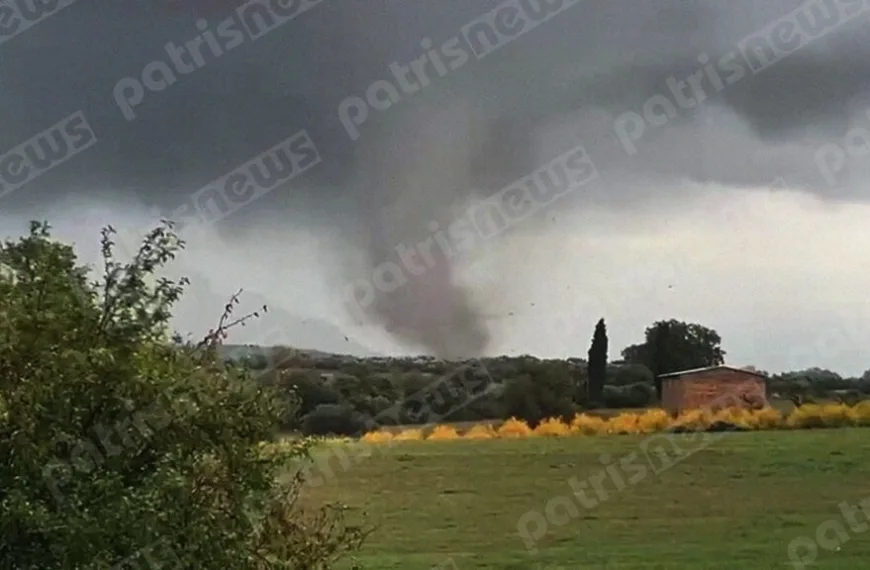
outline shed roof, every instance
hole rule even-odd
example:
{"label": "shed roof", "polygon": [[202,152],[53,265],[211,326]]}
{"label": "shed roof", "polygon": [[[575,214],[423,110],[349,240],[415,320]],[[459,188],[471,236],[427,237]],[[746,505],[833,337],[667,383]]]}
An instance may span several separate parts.
{"label": "shed roof", "polygon": [[762,378],[767,378],[764,374],[757,371],[751,370],[725,365],[714,366],[685,370],[666,374],[659,375],[658,378],[673,378],[717,370],[730,370],[756,376]]}

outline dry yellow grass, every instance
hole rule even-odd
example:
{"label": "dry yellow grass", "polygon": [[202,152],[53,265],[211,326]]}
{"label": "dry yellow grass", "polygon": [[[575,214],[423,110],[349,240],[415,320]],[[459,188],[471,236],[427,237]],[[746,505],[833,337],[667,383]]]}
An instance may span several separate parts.
{"label": "dry yellow grass", "polygon": [[539,424],[533,431],[534,435],[543,436],[553,436],[557,437],[571,435],[571,426],[563,422],[557,418],[548,418]]}
{"label": "dry yellow grass", "polygon": [[496,431],[488,424],[474,426],[462,436],[465,439],[492,439],[498,437]]}
{"label": "dry yellow grass", "polygon": [[578,414],[572,419],[571,426],[573,432],[585,435],[598,435],[606,433],[607,421],[597,416],[592,416],[585,414]]}
{"label": "dry yellow grass", "polygon": [[532,429],[523,421],[515,418],[511,418],[500,426],[497,431],[498,436],[503,438],[520,437],[527,437],[533,434]]}
{"label": "dry yellow grass", "polygon": [[379,444],[380,443],[387,443],[391,441],[394,437],[392,433],[387,431],[377,431],[373,432],[370,432],[363,435],[362,440],[367,443]]}
{"label": "dry yellow grass", "polygon": [[400,432],[393,437],[393,441],[419,441],[424,440],[423,433],[421,429],[407,429]]}
{"label": "dry yellow grass", "polygon": [[782,413],[774,407],[767,407],[753,413],[757,429],[774,429],[783,427],[785,419]]}
{"label": "dry yellow grass", "polygon": [[842,427],[866,425],[870,425],[870,402],[864,401],[855,406],[850,406],[843,404],[806,404],[796,409],[786,418],[785,425],[793,429],[828,427]]}
{"label": "dry yellow grass", "polygon": [[701,409],[689,410],[682,413],[673,421],[670,427],[686,429],[695,431],[707,429],[713,422],[713,413],[709,410]]}
{"label": "dry yellow grass", "polygon": [[858,426],[870,426],[870,400],[866,400],[859,403],[854,407],[855,414]]}
{"label": "dry yellow grass", "polygon": [[712,415],[712,422],[723,422],[737,426],[744,429],[756,429],[757,425],[756,417],[751,410],[740,408],[727,408],[716,411]]}
{"label": "dry yellow grass", "polygon": [[438,425],[431,432],[426,439],[435,441],[452,440],[458,439],[460,436],[454,427],[446,425]]}
{"label": "dry yellow grass", "polygon": [[786,414],[776,408],[768,407],[758,410],[731,408],[714,411],[701,409],[685,411],[675,418],[663,409],[640,410],[636,412],[622,411],[609,418],[603,418],[596,415],[577,414],[568,424],[556,418],[548,418],[532,430],[526,422],[515,418],[508,419],[496,429],[487,423],[473,425],[461,435],[455,427],[450,425],[438,425],[425,439],[420,429],[406,429],[394,434],[386,431],[372,432],[363,436],[364,441],[374,443],[388,442],[392,440],[401,441],[512,438],[523,438],[536,436],[555,437],[578,435],[650,434],[678,428],[694,430],[705,430],[715,423],[726,423],[748,430],[797,429],[832,427],[870,426],[870,401],[865,401],[853,406],[842,404],[806,404]]}
{"label": "dry yellow grass", "polygon": [[671,425],[671,416],[665,410],[659,409],[651,409],[641,414],[637,421],[637,425],[639,433],[655,433],[666,430]]}
{"label": "dry yellow grass", "polygon": [[606,428],[604,433],[609,434],[634,434],[639,433],[639,429],[638,420],[641,414],[633,413],[621,413],[616,416],[609,419],[606,423]]}

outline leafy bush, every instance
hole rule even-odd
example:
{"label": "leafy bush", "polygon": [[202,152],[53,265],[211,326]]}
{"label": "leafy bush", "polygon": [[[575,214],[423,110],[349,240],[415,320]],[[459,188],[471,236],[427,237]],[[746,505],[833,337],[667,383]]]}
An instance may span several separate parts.
{"label": "leafy bush", "polygon": [[342,401],[341,395],[335,390],[327,386],[315,373],[308,372],[281,370],[275,384],[285,398],[297,402],[297,410],[294,418],[287,422],[283,429],[300,429],[302,425],[301,419],[311,413],[320,406],[331,404],[339,405]]}
{"label": "leafy bush", "polygon": [[533,431],[533,435],[544,436],[565,436],[571,434],[571,427],[557,418],[548,418],[539,424]]}
{"label": "leafy bush", "polygon": [[813,404],[806,404],[795,409],[788,417],[786,423],[788,427],[801,428],[844,427],[858,425],[861,421],[856,409],[842,404],[827,404],[823,405]]}
{"label": "leafy bush", "polygon": [[462,436],[465,439],[494,439],[498,434],[489,424],[482,424],[474,426]]}
{"label": "leafy bush", "polygon": [[633,413],[621,413],[606,420],[606,433],[613,434],[635,434],[639,433],[638,419],[640,415]]}
{"label": "leafy bush", "polygon": [[757,428],[757,415],[748,409],[736,407],[729,407],[718,410],[713,414],[712,423],[728,424],[728,425],[747,430]]}
{"label": "leafy bush", "polygon": [[[497,430],[488,424],[477,424],[460,436],[453,427],[444,425],[436,427],[426,440],[517,438],[538,436],[597,435],[622,434],[651,434],[671,430],[677,433],[695,431],[739,431],[777,429],[785,427],[800,428],[827,427],[842,427],[858,425],[870,425],[870,401],[852,407],[840,404],[817,405],[809,404],[797,409],[787,418],[774,408],[767,407],[757,410],[735,407],[714,410],[704,409],[687,410],[675,418],[663,409],[649,409],[642,412],[623,412],[607,419],[587,414],[576,414],[569,424],[558,418],[548,418],[533,428],[520,419],[512,418],[501,425]],[[373,442],[390,439],[390,434],[378,432],[365,435],[365,440]],[[420,439],[419,430],[412,430],[404,435],[402,439]]]}
{"label": "leafy bush", "polygon": [[0,414],[0,559],[4,568],[51,570],[98,570],[123,562],[142,565],[146,555],[176,569],[254,570],[323,568],[361,543],[366,531],[343,525],[341,512],[328,506],[308,518],[297,502],[303,479],[299,476],[280,482],[290,463],[307,460],[310,441],[286,442],[265,452],[260,443],[274,438],[277,425],[286,417],[288,402],[255,381],[245,369],[225,364],[215,350],[231,326],[246,319],[229,320],[237,296],[227,306],[219,325],[198,345],[183,344],[168,331],[171,306],[180,296],[186,283],[154,278],[157,271],[183,247],[167,224],[150,232],[132,261],[123,265],[114,259],[111,228],[103,230],[102,249],[105,270],[100,282],[87,283],[88,268],[78,265],[72,247],[51,240],[48,224],[32,223],[29,236],[0,246],[0,263],[11,270],[0,278],[0,397],[5,413]]}
{"label": "leafy bush", "polygon": [[499,427],[497,431],[498,436],[504,438],[527,437],[532,434],[532,430],[526,422],[516,418],[510,418]]}
{"label": "leafy bush", "polygon": [[598,435],[606,432],[607,428],[607,422],[598,416],[593,416],[585,414],[578,414],[572,419],[571,424],[572,431],[580,434],[589,435]]}
{"label": "leafy bush", "polygon": [[629,364],[631,363],[616,367],[611,366],[608,371],[610,376],[607,382],[616,386],[625,386],[639,383],[653,385],[654,381],[653,375],[649,368],[641,364]]}
{"label": "leafy bush", "polygon": [[301,419],[302,433],[306,435],[328,435],[349,436],[362,434],[366,425],[365,418],[351,407],[345,404],[324,404],[318,406],[311,412]]}
{"label": "leafy bush", "polygon": [[713,415],[710,410],[702,409],[693,409],[681,413],[671,424],[671,428],[676,431],[699,431],[706,430],[711,426],[714,421]]}
{"label": "leafy bush", "polygon": [[854,408],[854,415],[857,425],[864,426],[870,426],[870,400],[866,400],[857,404]]}
{"label": "leafy bush", "polygon": [[792,428],[820,428],[825,426],[821,416],[821,406],[814,404],[806,404],[794,409],[788,416],[786,420],[786,426]]}
{"label": "leafy bush", "polygon": [[424,440],[423,431],[420,429],[408,429],[402,431],[394,436],[393,441],[419,441]]}
{"label": "leafy bush", "polygon": [[368,432],[361,438],[364,442],[376,444],[381,443],[389,443],[393,438],[393,433],[386,431],[376,431],[372,432]]}
{"label": "leafy bush", "polygon": [[775,408],[769,407],[765,407],[760,410],[755,411],[753,415],[757,429],[774,429],[784,426],[785,420],[781,412]]}
{"label": "leafy bush", "polygon": [[451,426],[443,425],[438,425],[431,432],[426,439],[438,441],[441,440],[454,440],[460,437],[456,429]]}
{"label": "leafy bush", "polygon": [[570,418],[573,412],[573,397],[576,391],[572,379],[566,372],[548,369],[540,372],[536,377],[526,375],[507,381],[504,393],[505,412],[512,417],[522,419],[533,426],[547,418],[556,417]]}
{"label": "leafy bush", "polygon": [[669,428],[671,424],[671,416],[665,410],[659,409],[650,409],[640,414],[637,423],[638,432],[646,434],[653,433],[657,433],[665,430]]}
{"label": "leafy bush", "polygon": [[845,404],[828,404],[822,406],[821,413],[822,419],[827,427],[842,427],[853,426],[858,423],[854,412],[854,408]]}
{"label": "leafy bush", "polygon": [[603,397],[605,407],[618,409],[627,408],[645,408],[651,405],[655,400],[655,387],[651,384],[642,382],[619,387],[613,386],[604,386]]}

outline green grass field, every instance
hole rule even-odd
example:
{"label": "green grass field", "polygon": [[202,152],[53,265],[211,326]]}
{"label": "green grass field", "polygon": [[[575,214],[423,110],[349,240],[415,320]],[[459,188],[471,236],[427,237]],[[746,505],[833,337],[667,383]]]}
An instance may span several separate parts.
{"label": "green grass field", "polygon": [[[378,527],[356,559],[369,569],[430,569],[451,559],[457,569],[702,569],[743,570],[795,568],[789,561],[789,544],[802,535],[815,541],[820,524],[834,520],[822,529],[822,541],[812,568],[852,570],[867,567],[870,556],[870,525],[849,527],[838,506],[842,500],[856,506],[870,496],[870,429],[838,429],[715,434],[717,440],[658,474],[621,471],[622,491],[610,477],[601,484],[607,495],[599,504],[584,508],[573,495],[568,479],[586,481],[603,470],[602,453],[618,459],[640,450],[644,436],[614,436],[541,439],[402,443],[375,453],[342,472],[334,459],[335,478],[308,492],[314,500],[337,500],[351,506],[351,520],[363,512]],[[537,541],[538,552],[531,555],[518,532],[518,521],[526,512],[537,511],[540,523],[548,501],[559,496],[576,506],[575,516],[547,523],[546,535]],[[835,542],[837,524],[847,533],[840,537],[840,550],[826,540]],[[586,497],[597,497],[591,489]]]}

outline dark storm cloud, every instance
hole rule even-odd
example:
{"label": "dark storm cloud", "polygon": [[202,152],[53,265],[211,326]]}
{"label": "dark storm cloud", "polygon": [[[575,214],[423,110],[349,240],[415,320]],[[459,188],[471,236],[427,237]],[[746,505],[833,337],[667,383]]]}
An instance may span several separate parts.
{"label": "dark storm cloud", "polygon": [[[90,154],[88,165],[64,173],[69,186],[153,187],[141,192],[153,200],[156,186],[169,194],[210,178],[228,161],[253,154],[292,131],[308,127],[336,166],[319,174],[338,181],[357,151],[337,120],[337,104],[379,79],[389,79],[389,64],[409,61],[425,52],[418,44],[424,38],[443,40],[500,3],[495,1],[469,3],[456,0],[436,3],[377,0],[364,3],[321,2],[294,21],[208,61],[206,66],[188,76],[177,74],[177,83],[162,93],[147,93],[136,120],[128,123],[112,100],[113,87],[123,77],[135,77],[146,64],[161,57],[168,61],[164,46],[168,41],[180,46],[199,35],[193,10],[176,12],[139,1],[108,5],[91,0],[81,0],[3,44],[0,56],[4,71],[2,148],[11,146],[79,108],[111,143]],[[404,96],[402,104],[411,108],[426,96],[451,97],[468,93],[480,98],[480,112],[493,121],[492,143],[521,148],[526,142],[510,128],[557,113],[600,107],[616,114],[638,107],[653,94],[667,93],[666,78],[687,76],[701,67],[695,59],[703,52],[714,58],[801,4],[798,0],[770,2],[736,0],[725,7],[713,0],[655,0],[641,3],[585,1],[577,4],[484,60],[473,60],[448,77],[438,78],[419,95]],[[860,16],[761,73],[729,87],[712,102],[728,106],[751,125],[762,139],[782,140],[807,127],[841,129],[846,125],[845,102],[866,91],[870,77],[870,42],[866,42],[867,16]],[[359,144],[378,144],[377,123],[396,109],[373,113]],[[232,5],[215,0],[204,14],[213,28],[231,11]],[[818,0],[820,6],[835,6],[848,0]],[[58,186],[54,179],[40,187]]]}
{"label": "dark storm cloud", "polygon": [[[207,29],[215,32],[240,2],[174,12],[155,3],[79,1],[0,44],[2,128],[0,149],[10,149],[72,113],[82,112],[101,143],[0,200],[3,212],[32,212],[66,194],[99,201],[104,194],[130,194],[137,202],[171,212],[192,192],[300,130],[308,132],[324,161],[299,179],[247,205],[219,223],[228,238],[257,224],[281,232],[274,213],[286,224],[330,227],[367,248],[370,264],[378,264],[396,244],[425,238],[429,220],[449,218],[451,205],[471,194],[486,195],[541,165],[541,126],[559,122],[566,131],[564,147],[583,142],[609,186],[570,197],[565,207],[597,202],[617,207],[669,198],[659,193],[668,181],[686,178],[740,186],[763,185],[788,171],[796,184],[812,187],[822,181],[812,159],[815,148],[845,135],[855,101],[867,100],[870,69],[869,4],[861,0],[816,0],[804,15],[818,37],[758,74],[744,58],[742,78],[718,90],[707,83],[708,101],[683,109],[674,98],[667,79],[684,80],[704,67],[699,58],[716,63],[771,23],[808,3],[799,1],[715,0],[581,1],[478,60],[461,30],[502,3],[495,0],[321,1],[292,21],[263,34],[223,40],[221,53],[203,51],[204,65],[189,63],[190,73],[173,70],[173,80],[161,90],[146,89],[134,107],[117,104],[116,89],[121,81],[144,84],[143,70],[154,61],[172,64],[170,41],[176,52]],[[383,111],[371,108],[354,141],[339,118],[339,105],[350,96],[363,97],[374,81],[387,80],[400,89],[389,64],[405,65],[427,53],[421,42],[437,47],[456,35],[469,60],[440,77],[430,70],[430,84],[413,93],[399,92],[401,100]],[[670,98],[677,114],[660,127],[647,125],[634,155],[627,153],[613,122],[625,112],[643,113],[643,105],[657,94]],[[459,312],[451,326],[473,330],[474,350],[480,351],[487,340],[475,308],[454,282],[448,266],[433,273]],[[561,0],[521,0],[517,6],[557,8]],[[727,144],[731,132],[748,129],[752,144]],[[825,188],[825,197],[848,196],[853,188]],[[397,307],[388,304],[381,316],[392,320]],[[848,18],[828,18],[831,11],[854,14]],[[441,151],[453,145],[463,152]],[[637,184],[654,179],[665,184]]]}

